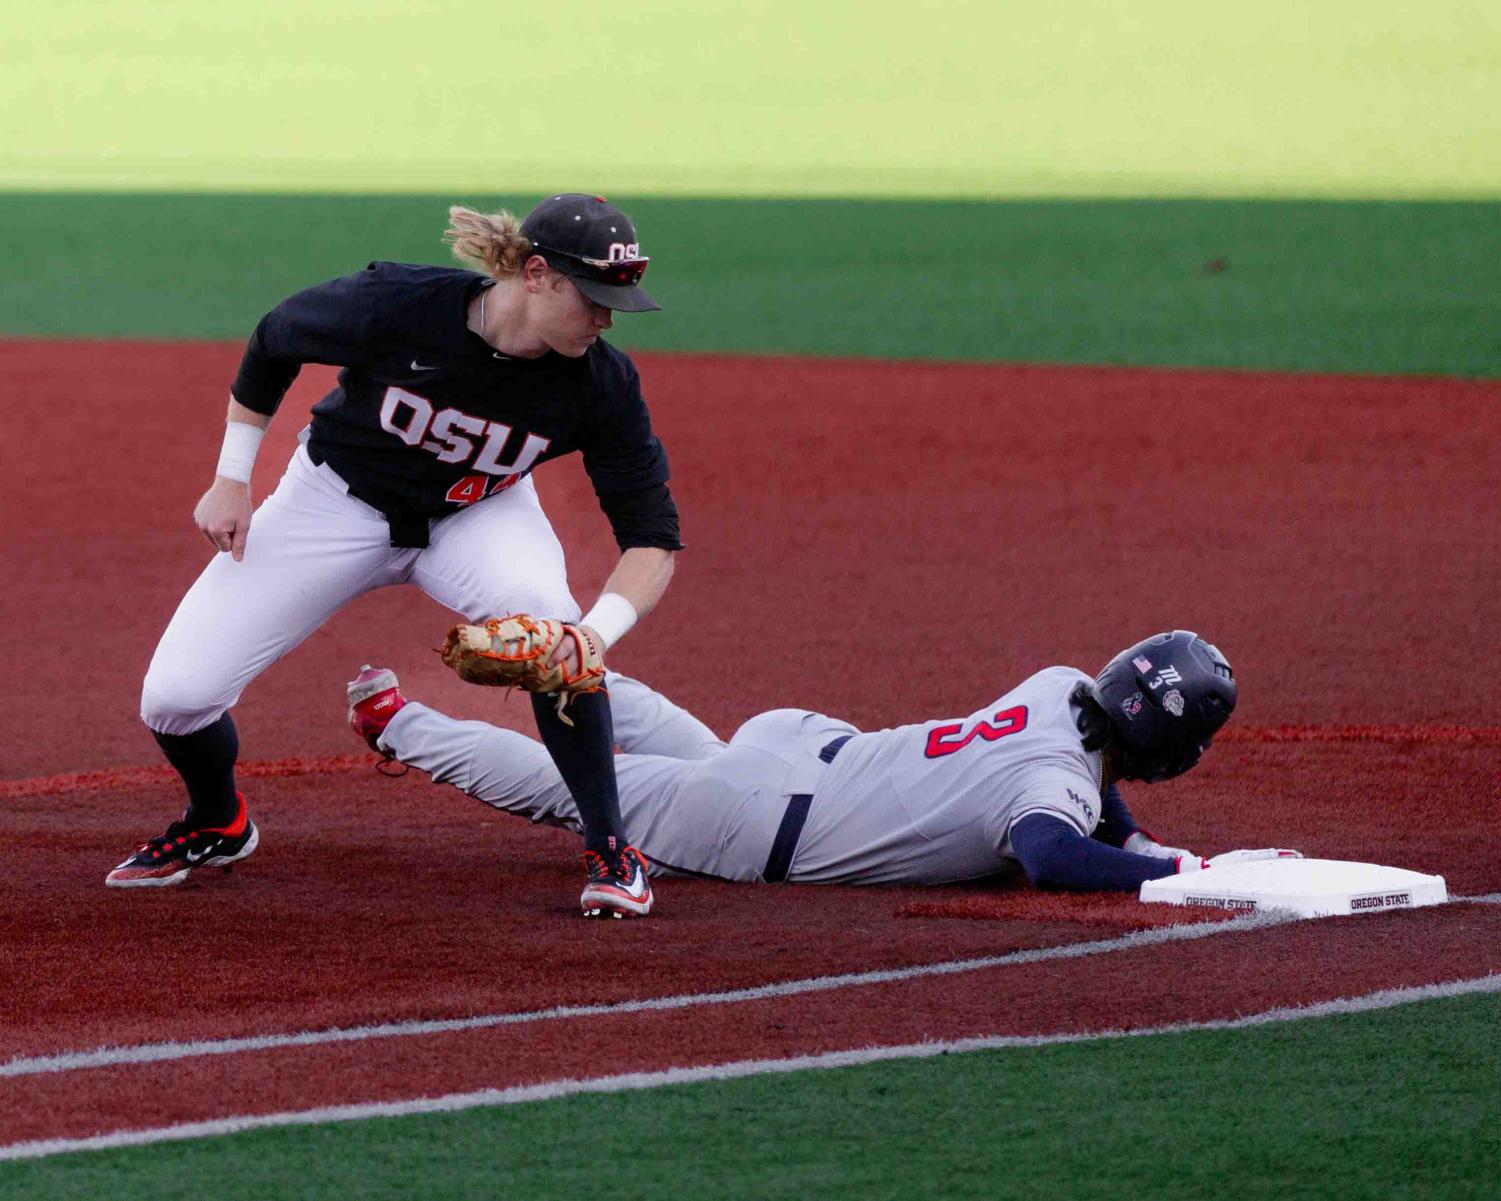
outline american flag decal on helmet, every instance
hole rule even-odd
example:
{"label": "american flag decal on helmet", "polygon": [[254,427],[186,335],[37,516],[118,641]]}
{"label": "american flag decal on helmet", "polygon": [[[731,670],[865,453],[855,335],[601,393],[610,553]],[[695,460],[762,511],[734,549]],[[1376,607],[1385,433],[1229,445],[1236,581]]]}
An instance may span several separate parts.
{"label": "american flag decal on helmet", "polygon": [[1133,665],[1138,671],[1145,672],[1151,671],[1153,666],[1150,660],[1143,656],[1137,656],[1132,661]]}

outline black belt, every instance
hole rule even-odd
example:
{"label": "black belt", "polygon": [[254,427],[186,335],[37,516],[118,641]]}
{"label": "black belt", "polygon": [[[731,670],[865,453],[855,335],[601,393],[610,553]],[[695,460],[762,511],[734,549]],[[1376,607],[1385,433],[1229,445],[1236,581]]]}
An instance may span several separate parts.
{"label": "black belt", "polygon": [[824,746],[819,753],[820,759],[827,763],[831,763],[843,747],[854,735],[850,734],[837,737]]}
{"label": "black belt", "polygon": [[390,547],[402,549],[426,549],[429,545],[429,519],[423,516],[407,513],[388,513],[384,513],[390,532]]}
{"label": "black belt", "polygon": [[[767,883],[785,882],[811,805],[812,793],[791,794],[785,812],[774,839],[763,874],[763,880]],[[832,740],[819,751],[819,758],[830,764],[853,735],[843,735]]]}
{"label": "black belt", "polygon": [[[429,547],[429,519],[424,516],[407,512],[390,512],[380,509],[380,505],[362,495],[345,481],[349,494],[381,511],[388,523],[390,547],[405,549],[423,549]],[[315,466],[322,465],[327,459],[322,453],[314,449],[310,440],[307,445],[308,456]]]}

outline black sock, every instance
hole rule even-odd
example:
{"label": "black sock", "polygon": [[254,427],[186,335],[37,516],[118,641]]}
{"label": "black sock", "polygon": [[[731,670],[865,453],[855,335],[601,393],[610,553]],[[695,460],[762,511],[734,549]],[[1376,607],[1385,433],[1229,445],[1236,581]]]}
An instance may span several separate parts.
{"label": "black sock", "polygon": [[614,765],[613,721],[606,691],[578,694],[569,700],[565,713],[574,724],[570,728],[558,715],[556,694],[532,694],[533,709],[541,738],[576,802],[582,822],[586,848],[606,855],[626,846],[620,812]]}
{"label": "black sock", "polygon": [[238,735],[230,715],[227,711],[221,718],[207,727],[186,735],[171,735],[152,731],[168,762],[180,773],[187,790],[189,801],[183,820],[190,826],[200,828],[221,826],[233,820],[238,809],[234,776],[234,768],[238,755]]}

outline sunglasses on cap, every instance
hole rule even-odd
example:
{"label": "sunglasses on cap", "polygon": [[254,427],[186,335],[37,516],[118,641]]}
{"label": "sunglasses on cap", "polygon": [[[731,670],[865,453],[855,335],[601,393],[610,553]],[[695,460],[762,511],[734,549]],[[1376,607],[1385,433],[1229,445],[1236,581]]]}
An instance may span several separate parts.
{"label": "sunglasses on cap", "polygon": [[[540,244],[534,243],[534,249],[565,274],[574,275],[612,286],[634,286],[639,284],[645,273],[649,260],[648,256],[619,260],[603,260],[573,254]],[[563,263],[553,263],[554,258],[563,259]]]}

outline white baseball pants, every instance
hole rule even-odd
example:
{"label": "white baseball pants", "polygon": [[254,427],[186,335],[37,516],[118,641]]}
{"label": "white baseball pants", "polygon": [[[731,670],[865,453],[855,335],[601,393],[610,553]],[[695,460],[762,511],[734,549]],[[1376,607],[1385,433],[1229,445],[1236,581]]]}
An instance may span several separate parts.
{"label": "white baseball pants", "polygon": [[142,687],[142,718],[153,731],[181,736],[209,726],[236,703],[245,687],[356,596],[387,585],[411,583],[442,604],[475,622],[509,612],[527,612],[575,622],[582,613],[568,589],[563,551],[540,504],[532,478],[430,525],[430,546],[420,549],[390,547],[388,523],[379,511],[348,494],[347,486],[327,464],[315,466],[300,445],[275,491],[254,513],[242,562],[218,552],[182,600],[154,654]]}
{"label": "white baseball pants", "polygon": [[[610,673],[607,678],[620,753],[615,762],[625,836],[647,856],[654,873],[682,873],[759,883],[792,792],[812,792],[826,766],[817,754],[835,736],[858,732],[848,723],[803,710],[776,710],[750,719],[725,745],[694,717],[636,680]],[[403,762],[496,808],[536,822],[580,830],[577,809],[544,747],[526,736],[478,721],[460,721],[411,701],[390,722],[380,744]]]}

